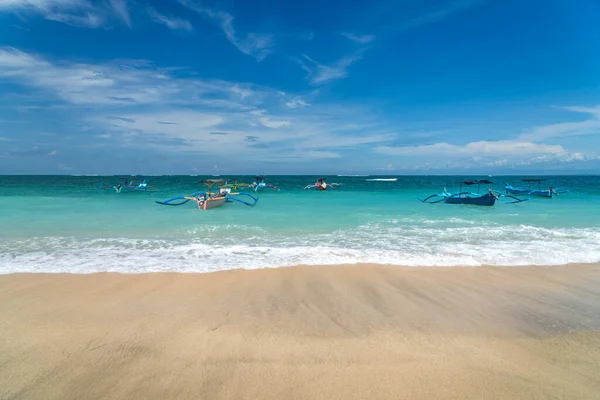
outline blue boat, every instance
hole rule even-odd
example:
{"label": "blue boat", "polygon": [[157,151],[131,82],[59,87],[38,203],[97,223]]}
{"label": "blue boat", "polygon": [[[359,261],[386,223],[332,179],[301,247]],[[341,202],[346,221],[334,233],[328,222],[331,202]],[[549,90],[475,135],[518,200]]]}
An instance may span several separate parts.
{"label": "blue boat", "polygon": [[[529,187],[514,187],[506,183],[505,188],[507,194],[522,195],[531,195],[540,197],[551,198],[558,195],[562,193],[566,193],[569,191],[567,189],[563,189],[550,187],[546,189],[541,189],[541,182],[547,181],[544,179],[523,179],[522,181],[527,183]],[[531,189],[532,184],[536,183],[538,184],[538,189]]]}
{"label": "blue boat", "polygon": [[[460,189],[458,193],[449,193],[445,188],[443,193],[439,194],[434,194],[424,199],[419,199],[421,202],[433,204],[443,202],[450,204],[476,205],[479,206],[493,206],[500,197],[508,197],[513,199],[512,204],[529,200],[530,199],[523,199],[510,195],[505,195],[497,193],[490,189],[484,194],[462,191],[463,185],[467,186],[478,185],[478,193],[481,185],[493,184],[488,180],[468,180],[460,182]],[[437,197],[440,199],[433,199]]]}

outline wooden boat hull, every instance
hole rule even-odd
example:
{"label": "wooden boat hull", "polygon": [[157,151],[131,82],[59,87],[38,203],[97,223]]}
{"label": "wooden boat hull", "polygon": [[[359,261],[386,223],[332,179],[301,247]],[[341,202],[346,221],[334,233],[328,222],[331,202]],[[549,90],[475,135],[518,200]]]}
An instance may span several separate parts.
{"label": "wooden boat hull", "polygon": [[445,202],[449,204],[463,204],[468,205],[489,206],[493,206],[496,201],[496,197],[489,193],[480,196],[472,197],[468,197],[450,196],[445,199]]}
{"label": "wooden boat hull", "polygon": [[215,198],[210,198],[206,200],[200,205],[199,206],[200,209],[205,210],[215,208],[223,205],[226,201],[225,197],[217,197]]}

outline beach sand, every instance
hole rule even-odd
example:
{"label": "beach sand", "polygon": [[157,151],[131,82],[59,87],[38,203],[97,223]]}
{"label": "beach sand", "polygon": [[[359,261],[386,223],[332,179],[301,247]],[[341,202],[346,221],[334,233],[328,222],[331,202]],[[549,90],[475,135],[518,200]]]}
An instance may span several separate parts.
{"label": "beach sand", "polygon": [[600,399],[600,265],[572,265],[561,267],[537,267],[417,268],[359,265],[355,266],[301,267],[248,271],[237,270],[205,274],[151,274],[131,275],[109,274],[75,275],[17,274],[0,276],[0,399]]}

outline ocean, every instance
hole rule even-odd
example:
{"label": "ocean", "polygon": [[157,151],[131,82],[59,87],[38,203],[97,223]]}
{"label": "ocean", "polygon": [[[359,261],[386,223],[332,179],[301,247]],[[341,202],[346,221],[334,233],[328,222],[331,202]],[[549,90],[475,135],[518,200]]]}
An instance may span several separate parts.
{"label": "ocean", "polygon": [[[199,210],[193,201],[179,207],[165,207],[154,202],[182,194],[191,194],[203,189],[198,176],[165,176],[145,177],[148,183],[158,188],[157,192],[118,193],[97,188],[103,185],[116,185],[121,181],[115,176],[0,176],[0,273],[30,272],[69,273],[115,272],[128,273],[159,272],[206,272],[242,268],[249,269],[291,266],[371,263],[410,266],[553,265],[600,262],[600,176],[546,176],[548,186],[567,188],[571,191],[552,199],[534,197],[529,201],[511,205],[503,197],[492,207],[421,203],[418,199],[443,190],[458,191],[459,176],[398,176],[396,181],[370,181],[377,176],[326,176],[328,181],[343,184],[339,189],[322,192],[301,190],[305,185],[314,183],[316,176],[268,176],[266,181],[282,189],[257,194],[260,199],[254,208],[234,202],[208,211]],[[491,188],[500,190],[506,181],[520,187],[520,176],[471,177],[492,180]],[[252,176],[236,176],[242,182],[252,182]]]}

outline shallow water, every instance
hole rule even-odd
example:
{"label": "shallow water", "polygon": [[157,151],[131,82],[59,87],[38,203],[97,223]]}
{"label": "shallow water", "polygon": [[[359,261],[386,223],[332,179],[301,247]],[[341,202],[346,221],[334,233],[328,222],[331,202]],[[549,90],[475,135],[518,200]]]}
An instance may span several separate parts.
{"label": "shallow water", "polygon": [[[458,178],[439,176],[398,176],[398,181],[367,181],[378,176],[330,176],[327,181],[343,183],[340,189],[325,192],[303,191],[303,186],[314,182],[315,176],[271,176],[266,180],[280,188],[280,192],[267,191],[258,195],[260,199],[255,208],[233,203],[208,211],[198,210],[193,202],[177,207],[167,207],[155,204],[155,200],[164,200],[180,194],[190,194],[201,190],[200,177],[184,176],[147,177],[148,183],[158,188],[158,192],[117,193],[98,189],[99,185],[112,185],[119,182],[118,177],[54,176],[0,176],[0,273],[21,272],[85,272],[108,271],[130,272],[171,271],[205,272],[225,269],[277,267],[304,264],[376,263],[412,266],[547,265],[600,261],[600,176],[568,176],[546,177],[548,186],[569,188],[570,192],[553,199],[537,198],[518,204],[507,204],[503,198],[493,207],[420,203],[417,199],[444,190],[457,191]],[[493,189],[501,189],[506,181],[518,186],[522,177],[491,177]],[[252,177],[238,177],[241,182],[251,182]]]}

